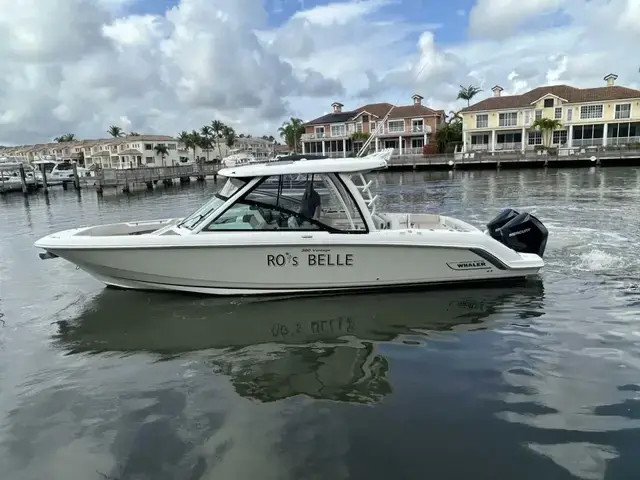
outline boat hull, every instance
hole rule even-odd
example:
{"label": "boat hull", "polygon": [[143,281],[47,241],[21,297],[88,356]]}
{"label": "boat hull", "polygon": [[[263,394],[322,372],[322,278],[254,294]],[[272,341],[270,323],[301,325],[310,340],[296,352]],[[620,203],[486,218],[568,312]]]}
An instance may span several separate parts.
{"label": "boat hull", "polygon": [[511,265],[479,248],[387,243],[379,241],[375,244],[341,243],[330,237],[321,242],[310,242],[306,245],[294,244],[251,245],[214,245],[126,247],[98,247],[57,248],[52,245],[44,247],[49,253],[66,259],[107,285],[121,288],[147,290],[170,290],[219,295],[253,295],[350,291],[377,289],[426,287],[431,285],[476,283],[511,280],[536,274],[544,263],[536,255],[518,257],[522,260]]}

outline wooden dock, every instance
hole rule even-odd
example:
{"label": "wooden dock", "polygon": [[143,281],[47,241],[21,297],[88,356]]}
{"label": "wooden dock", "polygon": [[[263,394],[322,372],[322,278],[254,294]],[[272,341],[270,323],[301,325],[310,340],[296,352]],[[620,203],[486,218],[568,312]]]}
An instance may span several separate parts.
{"label": "wooden dock", "polygon": [[102,193],[105,188],[122,188],[123,192],[128,192],[135,185],[146,185],[148,189],[152,189],[157,182],[161,182],[166,185],[172,185],[174,181],[178,180],[182,183],[186,183],[190,182],[192,178],[202,181],[208,176],[217,177],[219,166],[214,164],[190,164],[186,165],[181,165],[158,167],[145,167],[125,169],[101,169],[97,172],[95,177],[87,177],[93,180],[98,193]]}

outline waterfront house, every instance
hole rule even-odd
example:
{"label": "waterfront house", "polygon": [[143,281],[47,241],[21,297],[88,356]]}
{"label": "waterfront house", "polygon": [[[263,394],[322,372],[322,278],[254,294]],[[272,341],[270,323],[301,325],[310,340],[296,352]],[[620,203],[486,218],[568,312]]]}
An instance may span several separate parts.
{"label": "waterfront house", "polygon": [[[415,93],[412,105],[400,105],[392,109],[393,105],[389,103],[376,103],[365,105],[349,111],[343,111],[343,104],[336,102],[332,104],[332,112],[310,121],[304,124],[305,132],[302,136],[302,152],[338,157],[344,157],[358,153],[368,135],[375,133],[373,143],[376,151],[383,148],[394,148],[397,154],[422,154],[424,146],[435,140],[435,132],[445,119],[444,111],[432,109],[422,104],[423,97]],[[391,109],[390,116],[384,119]],[[384,120],[384,125],[378,125]]]}
{"label": "waterfront house", "polygon": [[543,144],[542,132],[532,127],[536,119],[547,118],[558,120],[563,125],[551,134],[552,146],[560,148],[576,148],[640,143],[640,90],[616,85],[617,75],[610,74],[605,77],[605,86],[594,88],[578,88],[566,85],[556,85],[539,87],[519,95],[502,95],[503,89],[499,86],[492,87],[493,96],[461,110],[460,114],[463,119],[463,152],[481,151],[527,151]]}

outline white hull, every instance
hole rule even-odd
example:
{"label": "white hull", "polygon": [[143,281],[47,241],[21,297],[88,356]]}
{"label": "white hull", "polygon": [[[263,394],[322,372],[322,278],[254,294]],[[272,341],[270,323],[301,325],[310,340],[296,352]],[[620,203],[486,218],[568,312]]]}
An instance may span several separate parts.
{"label": "white hull", "polygon": [[[229,232],[222,236],[206,234],[185,236],[154,234],[136,235],[126,234],[146,229],[151,230],[176,223],[172,219],[154,222],[119,224],[65,231],[40,239],[36,245],[73,263],[107,285],[129,289],[170,290],[220,295],[245,295],[324,292],[422,286],[523,278],[537,273],[544,263],[538,256],[516,253],[479,231],[461,232],[451,237],[453,232],[415,229],[378,231],[363,235],[337,235],[324,232],[276,232],[262,235],[259,244],[248,243],[246,233]],[[443,247],[443,239],[450,243]],[[238,268],[246,264],[251,268]]]}

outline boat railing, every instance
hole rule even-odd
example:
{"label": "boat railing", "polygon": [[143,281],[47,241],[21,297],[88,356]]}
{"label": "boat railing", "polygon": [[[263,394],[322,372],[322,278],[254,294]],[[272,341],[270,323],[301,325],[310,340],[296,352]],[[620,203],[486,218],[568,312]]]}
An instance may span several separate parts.
{"label": "boat railing", "polygon": [[360,191],[369,209],[371,215],[375,214],[376,208],[376,202],[378,198],[378,195],[373,195],[370,189],[371,185],[373,184],[373,180],[366,181],[365,176],[361,173],[359,173],[354,176],[362,182],[361,186],[355,182],[353,183]]}

